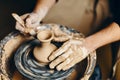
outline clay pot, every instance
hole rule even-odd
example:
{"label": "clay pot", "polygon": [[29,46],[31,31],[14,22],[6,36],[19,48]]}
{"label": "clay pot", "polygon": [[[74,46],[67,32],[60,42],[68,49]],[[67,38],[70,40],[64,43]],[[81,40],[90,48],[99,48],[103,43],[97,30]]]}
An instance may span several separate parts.
{"label": "clay pot", "polygon": [[[75,71],[74,71],[74,67],[68,70],[64,71],[58,71],[54,70],[54,73],[50,73],[51,71],[49,67],[48,69],[48,65],[42,65],[42,66],[38,63],[44,63],[44,64],[49,62],[48,58],[55,49],[56,51],[56,46],[60,47],[58,45],[54,46],[56,45],[51,44],[51,40],[55,37],[54,36],[52,32],[48,30],[49,31],[42,31],[38,32],[37,37],[38,39],[34,38],[35,37],[30,37],[22,35],[20,34],[22,33],[15,32],[6,36],[5,38],[0,41],[0,72],[1,70],[0,76],[0,80],[37,80],[52,80],[57,79],[76,80],[76,78],[78,78],[81,72],[78,72],[82,69],[83,69],[83,65],[82,64],[82,68],[77,63],[78,68],[75,69]],[[88,63],[86,65],[82,80],[88,80],[88,79],[91,75],[94,69],[96,62],[96,52],[94,52],[90,54],[87,59]],[[67,28],[64,26],[59,25],[60,29],[67,33],[69,32],[72,33],[72,32],[75,33],[77,32],[73,29]],[[54,25],[46,25],[46,27],[51,26],[51,27]],[[36,61],[33,57],[34,54],[35,59],[36,57]],[[32,56],[32,51],[33,49],[33,54]],[[40,42],[38,41],[39,38]],[[82,35],[81,37],[83,37]],[[41,46],[40,44],[41,42]],[[14,63],[15,61],[15,65]],[[29,79],[26,79],[27,78]]]}
{"label": "clay pot", "polygon": [[48,58],[51,54],[51,53],[57,49],[57,47],[53,44],[51,43],[51,39],[52,40],[54,36],[52,31],[48,30],[44,30],[39,32],[38,31],[37,38],[40,40],[41,44],[41,45],[36,46],[33,51],[33,54],[37,61],[41,62],[39,63],[44,63],[45,64],[49,62]]}

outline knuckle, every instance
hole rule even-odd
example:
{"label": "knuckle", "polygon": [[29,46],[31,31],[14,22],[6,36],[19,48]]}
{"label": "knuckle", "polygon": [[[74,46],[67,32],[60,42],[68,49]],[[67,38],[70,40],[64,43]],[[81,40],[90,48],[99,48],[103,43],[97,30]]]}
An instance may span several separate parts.
{"label": "knuckle", "polygon": [[58,60],[54,60],[52,63],[53,65],[54,63],[54,65],[58,63]]}
{"label": "knuckle", "polygon": [[65,60],[66,59],[65,56],[62,55],[58,57],[60,61],[61,60]]}

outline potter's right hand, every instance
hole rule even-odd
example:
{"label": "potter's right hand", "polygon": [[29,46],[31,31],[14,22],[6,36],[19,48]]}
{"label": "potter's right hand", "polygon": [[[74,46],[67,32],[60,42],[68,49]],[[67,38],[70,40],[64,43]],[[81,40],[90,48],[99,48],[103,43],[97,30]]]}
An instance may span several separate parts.
{"label": "potter's right hand", "polygon": [[[38,29],[35,29],[39,32],[43,31],[44,30],[50,30],[53,34],[54,36],[52,40],[56,42],[63,42],[67,41],[72,38],[75,37],[79,37],[77,38],[83,37],[83,35],[78,33],[70,33],[66,31],[67,28],[66,27],[62,28],[60,28],[60,25],[54,24],[50,24],[44,25],[45,24],[42,25],[36,28]],[[48,28],[48,26],[49,26],[49,27]]]}
{"label": "potter's right hand", "polygon": [[77,33],[69,33],[69,34],[64,31],[59,27],[57,25],[53,27],[52,26],[52,30],[54,34],[54,39],[53,40],[57,42],[64,42],[69,40],[74,37],[76,37],[80,38],[81,36],[81,34]]}
{"label": "potter's right hand", "polygon": [[52,69],[56,67],[56,68],[58,71],[63,70],[67,70],[74,66],[74,65],[78,63],[87,57],[90,53],[87,48],[86,49],[84,42],[85,44],[85,40],[82,38],[74,37],[76,38],[73,38],[67,41],[58,49],[52,53],[49,57],[49,59],[51,62],[49,66],[51,67],[49,68],[53,68]]}

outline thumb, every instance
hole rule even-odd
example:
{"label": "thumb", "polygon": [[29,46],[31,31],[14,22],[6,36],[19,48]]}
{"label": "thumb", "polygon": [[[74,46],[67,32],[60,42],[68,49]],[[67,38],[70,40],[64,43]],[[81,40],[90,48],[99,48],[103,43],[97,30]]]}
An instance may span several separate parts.
{"label": "thumb", "polygon": [[60,37],[56,36],[58,37],[55,36],[53,40],[57,42],[64,42],[70,39],[69,37],[65,36],[58,36]]}

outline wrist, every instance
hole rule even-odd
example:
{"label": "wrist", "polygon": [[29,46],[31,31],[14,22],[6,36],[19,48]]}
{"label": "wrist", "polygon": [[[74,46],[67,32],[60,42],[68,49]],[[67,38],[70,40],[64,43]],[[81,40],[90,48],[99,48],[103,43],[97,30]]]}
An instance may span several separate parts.
{"label": "wrist", "polygon": [[114,42],[118,40],[120,40],[120,35],[119,37],[120,33],[120,28],[118,24],[114,23],[111,24],[107,27],[100,31],[90,36],[85,39],[85,43],[84,43],[87,49],[90,51],[96,50],[98,48],[108,44]]}
{"label": "wrist", "polygon": [[100,44],[98,43],[97,45],[93,39],[95,39],[90,37],[92,36],[85,38],[84,42],[83,43],[84,46],[90,54],[91,52],[95,51],[98,47],[96,47]]}

